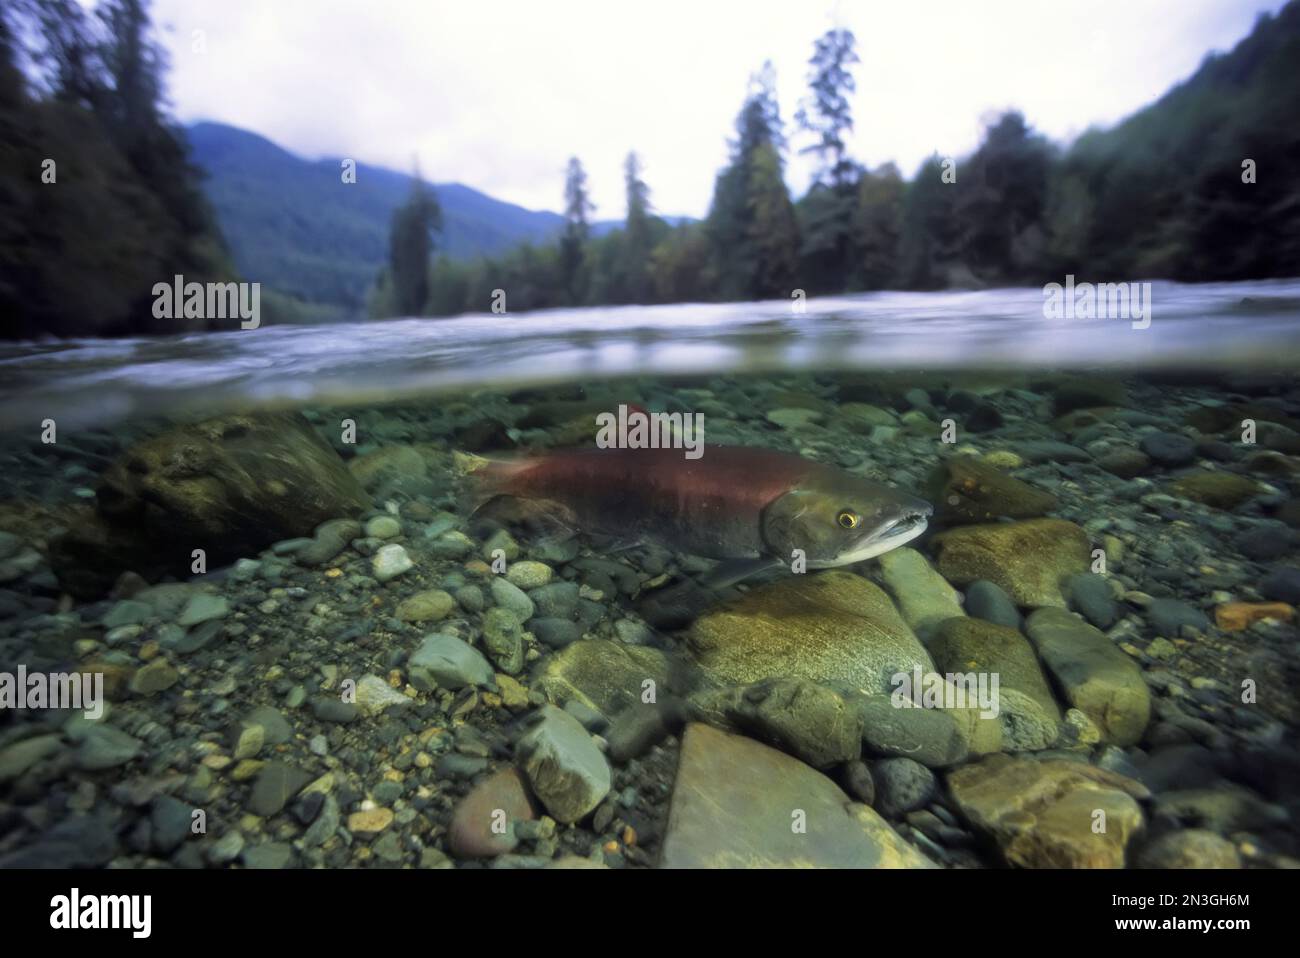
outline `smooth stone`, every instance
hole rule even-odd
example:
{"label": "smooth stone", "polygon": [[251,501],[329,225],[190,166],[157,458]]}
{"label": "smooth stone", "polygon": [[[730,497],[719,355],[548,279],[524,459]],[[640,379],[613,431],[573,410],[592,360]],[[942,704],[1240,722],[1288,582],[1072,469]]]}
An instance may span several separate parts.
{"label": "smooth stone", "polygon": [[304,771],[284,763],[276,761],[267,763],[258,774],[247,803],[248,810],[259,817],[270,817],[280,812],[288,801],[310,782],[313,776]]}
{"label": "smooth stone", "polygon": [[523,668],[524,660],[523,629],[517,617],[505,608],[492,608],[484,615],[482,623],[484,648],[499,670],[511,675],[516,674]]}
{"label": "smooth stone", "polygon": [[1143,847],[1137,855],[1137,867],[1147,869],[1238,869],[1242,867],[1241,858],[1234,844],[1209,830],[1192,828],[1166,833]]}
{"label": "smooth stone", "polygon": [[884,554],[879,559],[880,567],[887,589],[893,598],[907,624],[922,642],[928,645],[935,631],[943,621],[956,616],[966,615],[958,592],[937,572],[920,552],[903,546]]}
{"label": "smooth stone", "polygon": [[955,456],[943,461],[935,470],[928,482],[929,499],[934,503],[937,516],[949,522],[984,523],[1001,517],[1023,519],[1039,517],[1058,508],[1057,498],[970,456]]}
{"label": "smooth stone", "polygon": [[[1140,802],[1151,795],[1142,784],[1083,762],[1059,760],[1032,760],[996,755],[946,774],[949,794],[971,825],[994,840],[1011,866],[1030,868],[1124,868],[1127,844],[1145,826]],[[1105,830],[1093,831],[1097,811],[1105,813]]]}
{"label": "smooth stone", "polygon": [[229,614],[229,603],[225,597],[206,593],[199,593],[189,599],[177,620],[177,624],[184,627],[189,627],[213,620],[224,618]]}
{"label": "smooth stone", "polygon": [[804,761],[815,768],[824,769],[858,758],[862,751],[863,714],[834,691],[807,681],[790,679],[769,679],[752,685],[705,691],[691,696],[690,701],[696,719],[722,729],[751,735]]}
{"label": "smooth stone", "polygon": [[909,845],[870,807],[854,802],[829,778],[796,759],[756,741],[696,723],[685,730],[659,863],[661,868],[753,868],[758,867],[931,868],[934,864]]}
{"label": "smooth stone", "polygon": [[1200,609],[1180,600],[1165,598],[1156,598],[1145,608],[1145,615],[1158,635],[1168,637],[1179,637],[1183,627],[1189,627],[1203,633],[1209,629],[1209,619]]}
{"label": "smooth stone", "polygon": [[562,823],[576,823],[594,810],[610,791],[611,775],[608,762],[589,734],[575,718],[559,709],[549,705],[542,708],[540,721],[519,741],[516,750],[532,790],[553,818]]}
{"label": "smooth stone", "polygon": [[490,591],[494,604],[510,611],[522,622],[527,622],[535,613],[536,607],[530,596],[518,587],[498,575],[492,579]]}
{"label": "smooth stone", "polygon": [[964,608],[967,615],[1007,627],[1019,630],[1023,620],[1015,604],[1001,587],[987,580],[977,580],[966,587]]}
{"label": "smooth stone", "polygon": [[506,580],[521,589],[526,590],[534,589],[548,584],[553,579],[553,570],[547,565],[540,562],[526,560],[511,563],[506,572]]}
{"label": "smooth stone", "polygon": [[958,527],[934,537],[933,546],[937,551],[937,569],[948,581],[961,587],[982,579],[992,581],[1000,587],[1021,607],[1066,606],[1060,583],[1070,574],[1087,571],[1090,557],[1090,539],[1083,529],[1068,520],[1046,518],[1007,523]]}
{"label": "smooth stone", "polygon": [[1139,741],[1150,719],[1151,695],[1140,667],[1102,632],[1070,613],[1060,609],[1039,609],[1028,618],[1026,628],[1039,656],[1070,704],[1087,715],[1113,745],[1128,746]]}
{"label": "smooth stone", "polygon": [[382,547],[376,552],[371,561],[374,576],[380,583],[389,581],[410,570],[414,564],[403,546],[396,544],[390,544]]}
{"label": "smooth stone", "polygon": [[376,675],[366,675],[357,681],[355,692],[355,704],[364,716],[373,717],[380,715],[389,708],[411,706],[413,701],[396,689],[392,688],[384,678]]}
{"label": "smooth stone", "polygon": [[936,794],[937,786],[934,774],[924,765],[910,758],[898,757],[878,760],[871,767],[875,796],[874,808],[887,818],[900,818],[908,812],[921,808],[929,804]]}
{"label": "smooth stone", "polygon": [[420,622],[441,620],[451,613],[457,603],[451,595],[443,590],[436,589],[418,592],[399,603],[394,614],[400,622]]}
{"label": "smooth stone", "polygon": [[477,785],[456,804],[448,831],[450,853],[461,859],[490,858],[512,851],[519,842],[515,827],[519,822],[536,820],[536,813],[522,775],[516,768],[504,768]]}
{"label": "smooth stone", "polygon": [[1108,581],[1104,576],[1089,572],[1072,575],[1066,580],[1065,588],[1071,607],[1080,613],[1093,625],[1101,629],[1106,629],[1113,625],[1119,617],[1119,607]]}
{"label": "smooth stone", "polygon": [[1140,450],[1156,463],[1166,467],[1176,467],[1192,464],[1196,458],[1196,444],[1194,440],[1181,434],[1161,432],[1155,432],[1144,435],[1140,442]]}
{"label": "smooth stone", "polygon": [[644,646],[631,646],[605,639],[590,639],[574,642],[542,659],[533,672],[532,687],[560,706],[576,700],[591,709],[610,718],[642,702],[647,690],[657,697],[668,692],[674,683],[674,663],[664,651]]}
{"label": "smooth stone", "polygon": [[708,612],[694,623],[687,642],[695,660],[709,677],[720,685],[744,685],[772,677],[800,678],[870,693],[892,691],[893,676],[919,668],[924,672],[934,671],[930,657],[884,591],[869,580],[849,572],[831,571],[790,577],[756,588],[737,600]]}
{"label": "smooth stone", "polygon": [[367,521],[364,526],[364,534],[368,537],[380,539],[390,539],[401,535],[402,529],[400,521],[391,516],[384,515],[375,517]]}
{"label": "smooth stone", "polygon": [[428,692],[431,683],[454,691],[469,686],[486,687],[492,685],[494,669],[483,655],[462,640],[453,636],[432,633],[424,638],[420,646],[407,662],[415,687]]}

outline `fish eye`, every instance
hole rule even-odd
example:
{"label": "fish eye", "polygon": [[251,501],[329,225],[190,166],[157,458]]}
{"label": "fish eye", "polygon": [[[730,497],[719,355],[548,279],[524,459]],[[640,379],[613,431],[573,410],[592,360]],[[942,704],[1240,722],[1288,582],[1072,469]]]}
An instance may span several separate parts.
{"label": "fish eye", "polygon": [[859,515],[850,511],[845,510],[840,512],[837,517],[838,524],[843,528],[848,529],[852,529],[857,527],[860,521]]}

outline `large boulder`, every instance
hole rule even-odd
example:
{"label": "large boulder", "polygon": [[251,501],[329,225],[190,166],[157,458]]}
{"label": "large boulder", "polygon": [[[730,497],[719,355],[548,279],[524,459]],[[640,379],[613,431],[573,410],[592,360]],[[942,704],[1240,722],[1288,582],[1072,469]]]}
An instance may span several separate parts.
{"label": "large boulder", "polygon": [[995,755],[947,774],[949,792],[968,822],[995,841],[1010,865],[1029,868],[1124,868],[1129,841],[1142,830],[1145,820],[1138,800],[1149,798],[1149,791],[1138,782],[1085,763],[1063,760],[1038,761]]}
{"label": "large boulder", "polygon": [[1149,720],[1151,709],[1150,692],[1139,666],[1102,632],[1071,613],[1060,609],[1039,609],[1028,618],[1026,628],[1039,656],[1071,705],[1084,713],[1101,729],[1107,741],[1123,747],[1139,742]]}
{"label": "large boulder", "polygon": [[956,456],[943,461],[930,476],[930,500],[936,503],[936,517],[951,524],[988,522],[999,517],[1023,519],[1042,516],[1058,507],[1056,497],[1004,473],[996,468],[971,456]]}
{"label": "large boulder", "polygon": [[934,864],[907,843],[870,807],[853,802],[832,780],[794,758],[758,742],[701,724],[690,724],[685,731],[659,865],[668,868],[757,868],[829,867],[852,868],[927,868]]}
{"label": "large boulder", "polygon": [[865,693],[885,693],[894,689],[893,676],[920,668],[925,673],[934,669],[928,654],[884,591],[863,577],[839,570],[817,574],[796,575],[753,590],[734,602],[717,609],[697,620],[689,636],[689,647],[702,670],[719,685],[743,685],[774,677],[798,678]]}
{"label": "large boulder", "polygon": [[51,561],[64,587],[78,596],[100,596],[125,568],[149,577],[165,574],[189,575],[195,549],[204,549],[209,567],[253,555],[278,540],[308,536],[327,519],[355,514],[368,506],[367,497],[340,458],[300,413],[281,412],[250,415],[229,415],[173,427],[133,445],[106,470],[96,491],[96,518],[72,530],[51,544]]}
{"label": "large boulder", "polygon": [[1064,607],[1066,603],[1061,587],[1062,579],[1089,568],[1090,541],[1084,530],[1074,523],[1061,519],[1044,518],[1015,522],[957,527],[934,538],[938,571],[952,583],[962,586],[981,580],[991,581],[1003,589],[1019,606],[1032,607],[1052,606]]}

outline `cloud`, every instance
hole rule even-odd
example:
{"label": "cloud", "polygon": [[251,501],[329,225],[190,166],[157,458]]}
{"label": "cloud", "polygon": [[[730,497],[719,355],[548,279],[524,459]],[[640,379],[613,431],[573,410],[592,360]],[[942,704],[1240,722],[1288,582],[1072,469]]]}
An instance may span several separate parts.
{"label": "cloud", "polygon": [[[407,170],[416,155],[428,179],[461,182],[529,208],[559,209],[566,158],[578,154],[587,168],[599,219],[623,216],[621,162],[629,148],[640,152],[657,210],[703,216],[750,73],[769,57],[776,64],[783,116],[790,122],[803,91],[813,39],[835,22],[853,28],[860,45],[853,154],[873,166],[892,159],[909,175],[930,151],[959,156],[978,144],[982,116],[1015,105],[1033,125],[1057,139],[1121,119],[1193,72],[1209,49],[1227,50],[1250,30],[1259,10],[1278,10],[1284,0],[1212,0],[1174,4],[1152,0],[1006,0],[984,3],[809,3],[787,0],[657,0],[653,5],[597,0],[366,0],[156,0],[154,14],[172,58],[171,101],[181,121],[216,120],[250,129],[308,157],[342,156]],[[807,187],[811,160],[792,149],[788,179],[796,193]],[[204,52],[195,52],[195,31],[202,31]]]}

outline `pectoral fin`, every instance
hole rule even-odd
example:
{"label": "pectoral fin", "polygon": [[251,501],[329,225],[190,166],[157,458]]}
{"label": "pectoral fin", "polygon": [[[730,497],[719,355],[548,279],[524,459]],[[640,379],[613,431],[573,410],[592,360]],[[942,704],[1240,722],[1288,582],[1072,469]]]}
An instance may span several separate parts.
{"label": "pectoral fin", "polygon": [[759,558],[724,560],[698,580],[699,584],[713,591],[719,591],[744,580],[764,572],[783,567],[784,563],[775,557],[763,556]]}

